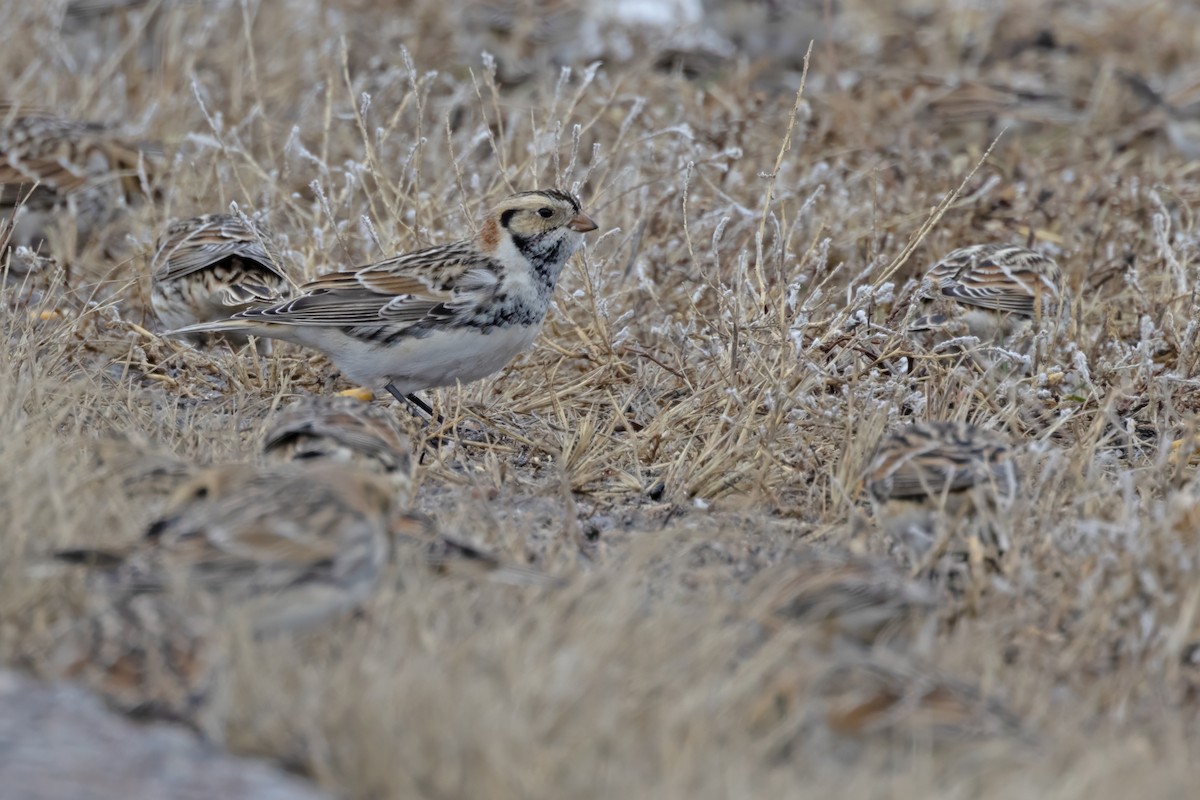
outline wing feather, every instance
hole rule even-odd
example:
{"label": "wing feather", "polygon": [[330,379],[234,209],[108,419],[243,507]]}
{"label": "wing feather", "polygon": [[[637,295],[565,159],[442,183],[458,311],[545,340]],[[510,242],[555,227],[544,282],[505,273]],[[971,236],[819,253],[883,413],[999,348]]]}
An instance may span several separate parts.
{"label": "wing feather", "polygon": [[[160,241],[154,259],[155,280],[170,281],[182,278],[207,268],[229,257],[239,257],[286,283],[291,282],[276,263],[278,258],[268,249],[269,234],[231,215],[216,215],[180,222],[170,227]],[[269,300],[273,295],[266,295],[260,299]]]}
{"label": "wing feather", "polygon": [[1060,296],[1061,272],[1054,261],[1041,253],[1013,245],[978,245],[955,250],[931,268],[926,277],[927,286],[936,288],[944,296],[953,298],[964,304],[991,310],[1032,317],[1038,313],[1039,303],[1055,304]]}
{"label": "wing feather", "polygon": [[300,287],[300,294],[291,300],[268,307],[240,312],[234,318],[259,320],[278,324],[340,327],[386,323],[405,327],[431,317],[449,318],[474,304],[478,296],[494,290],[500,282],[497,266],[465,241],[406,254],[354,269],[322,275]]}
{"label": "wing feather", "polygon": [[1004,289],[995,289],[983,287],[976,287],[960,284],[942,287],[942,293],[946,296],[954,298],[966,304],[997,311],[1007,312],[1030,317],[1035,315],[1035,299],[1034,295],[1016,294]]}

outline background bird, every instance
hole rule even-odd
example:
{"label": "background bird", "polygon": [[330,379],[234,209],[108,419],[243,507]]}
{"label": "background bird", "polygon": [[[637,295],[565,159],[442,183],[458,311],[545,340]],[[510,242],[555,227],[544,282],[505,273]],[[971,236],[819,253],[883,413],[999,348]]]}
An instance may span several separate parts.
{"label": "background bird", "polygon": [[[152,264],[151,304],[160,322],[169,328],[177,328],[224,318],[254,305],[282,301],[292,294],[294,285],[282,267],[277,248],[266,226],[242,214],[212,214],[172,222],[158,241]],[[224,334],[234,346],[246,345],[247,337],[234,331]]]}
{"label": "background bird", "polygon": [[346,464],[377,473],[391,475],[407,492],[411,479],[412,461],[408,439],[398,427],[395,416],[384,409],[351,397],[313,395],[300,397],[276,413],[269,419],[262,441],[262,452],[269,457],[286,461],[310,462],[319,461]]}
{"label": "background bird", "polygon": [[57,552],[59,560],[90,565],[104,574],[104,591],[133,594],[199,589],[246,614],[255,632],[263,634],[307,627],[357,606],[372,592],[390,552],[389,530],[392,522],[393,496],[390,484],[376,476],[337,465],[291,466],[263,469],[244,463],[207,468],[180,485],[140,541],[122,549],[79,548]]}
{"label": "background bird", "polygon": [[209,603],[203,595],[184,597],[159,594],[90,593],[83,614],[58,626],[47,671],[49,676],[76,681],[99,693],[112,708],[140,719],[162,719],[186,724],[204,733],[211,740],[220,740],[226,698],[227,654]]}
{"label": "background bird", "polygon": [[104,124],[71,120],[45,112],[4,104],[0,106],[0,215],[13,221],[13,229],[9,244],[43,251],[53,233],[74,238],[76,246],[86,241],[124,207],[149,190],[160,166],[161,149],[155,144],[124,139]]}
{"label": "background bird", "polygon": [[892,560],[863,557],[830,549],[808,548],[765,570],[756,580],[749,614],[767,628],[778,628],[786,621],[819,627],[846,640],[869,646],[879,642],[901,638],[903,633],[914,634],[918,622],[929,615],[935,607],[936,596],[928,587],[911,579]]}
{"label": "background bird", "polygon": [[908,326],[910,331],[944,328],[954,335],[973,335],[987,342],[1010,335],[1034,320],[1040,327],[1056,325],[1060,313],[1066,310],[1062,273],[1056,262],[1042,253],[1015,245],[985,244],[961,248],[950,253],[931,267],[922,280],[920,291],[921,309],[925,314]]}
{"label": "background bird", "polygon": [[867,469],[865,484],[876,510],[876,516],[889,535],[907,545],[914,560],[920,562],[951,547],[947,539],[977,537],[999,555],[1008,549],[1007,539],[997,514],[1012,505],[1019,487],[1019,477],[1010,444],[1003,435],[965,422],[916,421],[882,438]]}

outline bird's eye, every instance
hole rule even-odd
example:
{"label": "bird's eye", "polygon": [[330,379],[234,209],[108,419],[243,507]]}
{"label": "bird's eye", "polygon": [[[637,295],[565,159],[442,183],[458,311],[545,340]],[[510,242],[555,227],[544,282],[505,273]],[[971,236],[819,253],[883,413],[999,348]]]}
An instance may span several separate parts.
{"label": "bird's eye", "polygon": [[547,219],[553,216],[553,210],[548,207],[542,207],[537,212],[541,217]]}

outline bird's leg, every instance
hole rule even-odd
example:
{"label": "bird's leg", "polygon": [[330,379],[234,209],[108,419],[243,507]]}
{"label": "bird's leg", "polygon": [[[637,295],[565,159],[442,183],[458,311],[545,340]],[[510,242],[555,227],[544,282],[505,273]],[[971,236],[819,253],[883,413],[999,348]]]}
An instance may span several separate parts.
{"label": "bird's leg", "polygon": [[[436,414],[431,406],[414,393],[402,394],[394,384],[390,382],[384,387],[393,397],[408,406],[415,416],[427,418],[429,422],[436,423],[439,428],[445,428],[445,420],[440,414]],[[440,435],[427,438],[427,443],[435,448],[440,447],[444,441]],[[461,437],[461,430],[455,425],[455,435]]]}
{"label": "bird's leg", "polygon": [[[402,394],[394,383],[390,382],[384,387],[393,397],[407,406],[414,415],[420,418],[424,415],[428,422],[436,422],[439,428],[444,426],[445,420],[441,415],[435,413],[430,405],[424,401],[414,393]],[[441,446],[443,440],[440,435],[427,438],[427,445],[435,449]],[[423,464],[424,453],[421,454],[421,461]]]}
{"label": "bird's leg", "polygon": [[411,406],[426,414],[431,420],[435,418],[440,425],[444,422],[443,418],[439,415],[435,415],[431,406],[414,393],[409,393],[403,397]]}
{"label": "bird's leg", "polygon": [[385,388],[394,398],[408,406],[415,416],[424,416],[440,425],[444,423],[444,419],[440,415],[436,415],[431,406],[420,398],[414,393],[403,394],[393,383],[389,382]]}

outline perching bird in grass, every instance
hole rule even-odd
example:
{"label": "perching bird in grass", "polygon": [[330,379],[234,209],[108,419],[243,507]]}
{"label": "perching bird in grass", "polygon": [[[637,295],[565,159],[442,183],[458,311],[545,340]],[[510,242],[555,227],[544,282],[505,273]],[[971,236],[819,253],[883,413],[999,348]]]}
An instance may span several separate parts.
{"label": "perching bird in grass", "polygon": [[[158,145],[126,139],[104,124],[67,119],[44,111],[0,102],[0,223],[11,221],[12,229],[8,245],[44,252],[50,239],[65,237],[77,246],[89,240],[98,229],[112,221],[121,210],[143,195],[160,167],[161,153]],[[64,258],[72,253],[55,253]]]}
{"label": "perching bird in grass", "polygon": [[412,468],[411,445],[399,427],[395,416],[386,409],[350,396],[309,395],[301,397],[278,411],[269,420],[262,439],[262,453],[273,459],[303,463],[340,463],[391,477],[398,491],[406,493],[410,490]]}
{"label": "perching bird in grass", "polygon": [[245,463],[205,468],[179,486],[139,542],[119,549],[77,548],[56,553],[58,560],[91,566],[103,576],[100,589],[116,594],[156,593],[195,590],[217,599],[222,606],[245,612],[255,633],[266,634],[308,627],[359,606],[376,588],[381,570],[391,554],[391,535],[404,527],[394,514],[392,485],[383,478],[338,464],[263,468]]}
{"label": "perching bird in grass", "polygon": [[997,556],[1008,549],[1005,515],[1010,511],[1020,483],[1012,446],[1003,434],[964,422],[918,421],[892,432],[881,440],[867,469],[864,482],[881,526],[893,537],[907,546],[914,561],[921,561],[936,545],[952,549],[962,549],[941,540],[945,534],[959,532],[974,535]]}
{"label": "perching bird in grass", "polygon": [[950,253],[936,263],[924,276],[919,291],[919,305],[914,310],[921,314],[909,323],[908,332],[941,331],[950,336],[973,336],[985,342],[1004,341],[1028,328],[1051,329],[1059,324],[1067,305],[1061,270],[1055,261],[1042,253],[1017,245],[985,244],[961,248]]}
{"label": "perching bird in grass", "polygon": [[[230,315],[253,306],[283,301],[293,293],[294,286],[282,267],[278,249],[265,225],[246,216],[237,214],[211,214],[172,222],[158,241],[152,263],[151,306],[161,323],[169,329],[224,319]],[[226,335],[233,346],[244,346],[247,336],[232,332]]]}
{"label": "perching bird in grass", "polygon": [[509,195],[493,209],[474,238],[415,251],[361,267],[323,275],[300,287],[297,297],[277,304],[251,308],[222,321],[198,324],[172,331],[172,335],[233,332],[288,341],[324,352],[349,379],[367,387],[382,386],[393,395],[430,414],[430,407],[415,394],[426,389],[474,381],[498,371],[533,343],[547,314],[558,278],[569,257],[582,245],[583,234],[598,228],[573,196],[556,190],[538,190]]}

